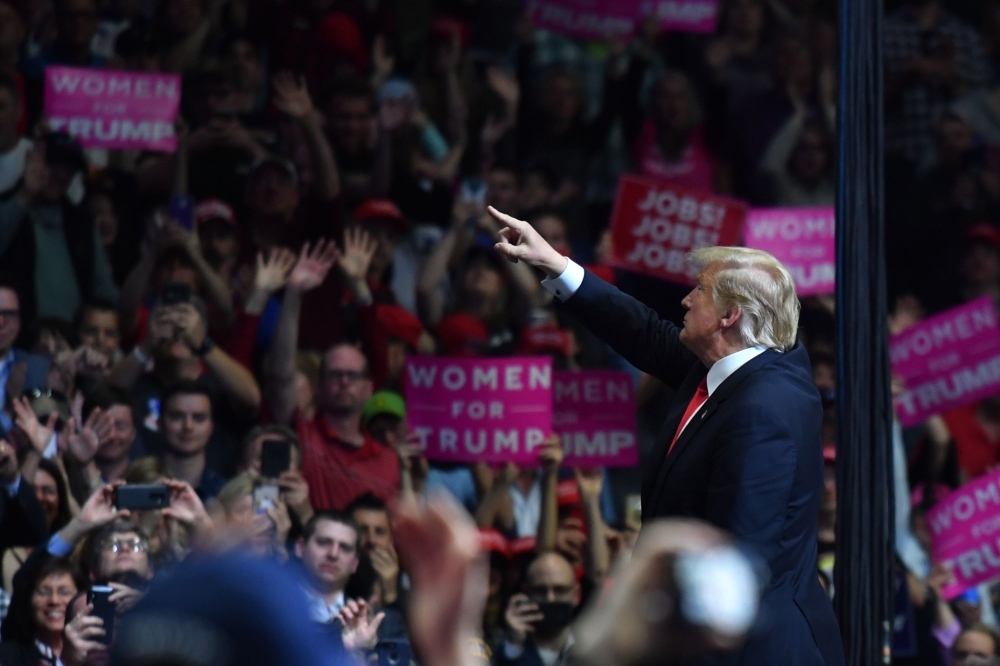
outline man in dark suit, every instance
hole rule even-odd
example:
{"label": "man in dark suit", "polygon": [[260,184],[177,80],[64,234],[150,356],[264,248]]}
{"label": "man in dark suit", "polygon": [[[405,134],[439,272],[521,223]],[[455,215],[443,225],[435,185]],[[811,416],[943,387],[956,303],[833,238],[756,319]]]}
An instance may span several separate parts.
{"label": "man in dark suit", "polygon": [[644,462],[642,493],[643,520],[683,516],[702,519],[727,531],[768,566],[770,578],[762,599],[763,624],[740,651],[719,656],[713,663],[750,665],[843,666],[844,658],[837,622],[817,574],[817,522],[824,483],[821,438],[822,407],[806,351],[796,340],[799,306],[790,274],[772,255],[744,248],[703,248],[691,254],[692,263],[698,268],[697,285],[681,303],[687,311],[681,328],[554,251],[530,225],[490,209],[491,214],[506,225],[496,249],[512,260],[522,260],[546,274],[543,284],[586,326],[637,367],[677,390],[650,460]]}
{"label": "man in dark suit", "polygon": [[21,476],[14,447],[4,438],[0,438],[0,552],[12,546],[34,546],[44,541],[48,533],[48,527],[44,511],[35,494],[34,487]]}

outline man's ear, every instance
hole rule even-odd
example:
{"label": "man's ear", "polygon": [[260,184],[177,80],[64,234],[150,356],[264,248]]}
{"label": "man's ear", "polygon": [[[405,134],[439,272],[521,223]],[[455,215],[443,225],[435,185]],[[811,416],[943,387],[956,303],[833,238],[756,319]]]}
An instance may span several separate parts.
{"label": "man's ear", "polygon": [[721,325],[721,328],[729,328],[737,324],[737,322],[742,318],[742,307],[738,305],[733,305],[727,309],[720,321]]}

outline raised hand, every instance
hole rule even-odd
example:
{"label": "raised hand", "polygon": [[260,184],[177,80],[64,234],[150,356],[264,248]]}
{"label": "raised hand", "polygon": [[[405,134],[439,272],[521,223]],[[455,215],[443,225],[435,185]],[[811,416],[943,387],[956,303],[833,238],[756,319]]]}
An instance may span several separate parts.
{"label": "raised hand", "polygon": [[49,415],[45,424],[41,424],[25,397],[15,397],[12,402],[15,415],[15,423],[28,437],[34,449],[41,455],[45,451],[52,436],[55,431],[58,415],[54,413]]}
{"label": "raised hand", "polygon": [[308,291],[320,285],[325,279],[330,269],[337,260],[339,255],[339,251],[334,243],[321,239],[314,248],[310,249],[310,244],[306,242],[301,251],[299,257],[288,278],[288,287],[300,291]]}
{"label": "raised hand", "polygon": [[309,485],[299,471],[287,470],[278,477],[277,481],[282,501],[305,522],[312,512],[312,508],[309,499]]}
{"label": "raised hand", "polygon": [[377,82],[383,82],[391,76],[395,66],[395,58],[388,53],[386,46],[386,37],[381,34],[376,36],[374,40],[372,53],[373,79]]}
{"label": "raised hand", "polygon": [[486,72],[488,85],[503,101],[509,104],[513,104],[517,102],[520,96],[520,87],[516,78],[499,66],[490,66]]}
{"label": "raised hand", "polygon": [[340,255],[338,261],[338,267],[345,277],[351,280],[361,281],[365,279],[372,259],[378,246],[378,242],[367,232],[362,229],[356,227],[345,230],[344,250]]}
{"label": "raised hand", "polygon": [[126,509],[117,510],[114,505],[114,490],[116,486],[111,484],[107,484],[100,487],[88,498],[75,519],[79,521],[84,529],[88,531],[102,527],[112,522],[119,517],[127,517],[131,513]]}
{"label": "raised hand", "polygon": [[534,630],[534,624],[544,618],[537,604],[531,602],[525,594],[516,594],[510,597],[505,613],[506,633],[507,641],[516,646],[523,646],[527,638]]}
{"label": "raised hand", "polygon": [[488,591],[488,563],[480,547],[478,531],[470,516],[452,499],[443,493],[433,493],[422,506],[413,500],[399,502],[392,510],[395,542],[398,554],[411,580],[409,633],[418,661],[428,664],[464,664],[469,640],[479,637]]}
{"label": "raised hand", "polygon": [[193,488],[188,483],[171,479],[161,480],[168,488],[170,492],[170,505],[162,509],[162,515],[176,519],[180,523],[190,526],[210,525],[212,522],[201,500]]}
{"label": "raised hand", "polygon": [[67,423],[67,439],[69,452],[82,464],[88,464],[94,457],[101,443],[107,441],[113,434],[115,426],[113,416],[108,412],[104,412],[96,407],[87,418],[82,428],[77,427],[75,418],[71,418]]}
{"label": "raised hand", "polygon": [[383,603],[387,604],[395,602],[397,595],[396,587],[400,570],[398,556],[394,549],[378,546],[373,551],[370,556],[372,566],[382,585]]}
{"label": "raised hand", "polygon": [[531,266],[541,269],[550,278],[560,275],[568,264],[568,260],[551,247],[530,224],[500,212],[491,206],[486,209],[492,217],[506,226],[499,232],[500,240],[494,248],[514,264],[521,259]]}
{"label": "raised hand", "polygon": [[288,534],[292,526],[291,518],[287,507],[284,502],[279,499],[275,506],[266,508],[267,516],[274,525],[274,541],[278,548],[283,548],[286,543]]}
{"label": "raised hand", "polygon": [[378,640],[377,631],[386,613],[380,613],[373,618],[369,618],[367,603],[362,600],[348,600],[338,613],[337,620],[342,624],[342,639],[344,646],[347,650],[358,652],[370,650],[374,648]]}
{"label": "raised hand", "polygon": [[92,615],[93,605],[88,605],[84,610],[75,616],[73,620],[65,625],[63,634],[65,638],[61,660],[67,666],[82,666],[87,663],[90,653],[106,651],[107,647],[98,640],[108,632],[103,626],[103,620],[99,617]]}
{"label": "raised hand", "polygon": [[113,588],[114,592],[109,596],[109,601],[115,604],[115,610],[118,615],[123,615],[134,607],[144,596],[143,592],[120,583],[110,582],[109,586]]}
{"label": "raised hand", "polygon": [[582,499],[592,499],[600,496],[603,483],[603,473],[601,468],[579,469],[574,470],[578,488]]}
{"label": "raised hand", "polygon": [[552,475],[557,474],[563,459],[563,453],[561,443],[561,439],[558,434],[552,433],[543,444],[539,452],[539,459],[542,469],[545,474]]}
{"label": "raised hand", "polygon": [[181,303],[173,306],[173,320],[185,343],[193,350],[201,348],[205,341],[207,334],[205,322],[198,310],[191,303]]}
{"label": "raised hand", "polygon": [[262,253],[257,253],[256,268],[254,276],[254,288],[264,292],[272,293],[284,287],[288,279],[289,274],[296,262],[296,256],[294,252],[285,248],[271,249],[266,258]]}
{"label": "raised hand", "polygon": [[284,71],[277,74],[272,81],[274,92],[273,102],[276,108],[283,113],[295,119],[305,119],[312,113],[314,108],[304,77],[300,77],[297,83],[289,72]]}

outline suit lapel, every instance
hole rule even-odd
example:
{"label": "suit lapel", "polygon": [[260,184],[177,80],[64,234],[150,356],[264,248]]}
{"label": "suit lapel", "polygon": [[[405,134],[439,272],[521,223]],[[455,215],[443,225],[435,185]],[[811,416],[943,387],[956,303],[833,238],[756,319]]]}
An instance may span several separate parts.
{"label": "suit lapel", "polygon": [[649,506],[648,502],[653,496],[650,492],[664,465],[670,443],[679,425],[684,412],[702,379],[707,375],[707,368],[699,362],[691,370],[673,397],[656,441],[650,455],[647,471],[643,476],[643,506]]}
{"label": "suit lapel", "polygon": [[[649,495],[651,502],[659,496],[674,463],[692,441],[702,425],[709,420],[721,403],[725,401],[745,378],[778,357],[779,353],[768,349],[746,363],[724,381],[709,398],[703,407],[690,421],[661,465],[655,482]],[[682,404],[674,426],[670,429],[665,444],[661,438],[662,452],[666,453],[685,409],[694,393],[694,387],[688,393]],[[672,417],[675,411],[676,404],[672,404],[670,412]]]}

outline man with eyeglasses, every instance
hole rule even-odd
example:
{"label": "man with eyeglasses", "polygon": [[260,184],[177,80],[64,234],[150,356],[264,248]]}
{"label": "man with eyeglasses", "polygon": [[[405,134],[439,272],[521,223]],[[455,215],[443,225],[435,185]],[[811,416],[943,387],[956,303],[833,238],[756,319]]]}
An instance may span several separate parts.
{"label": "man with eyeglasses", "polygon": [[356,348],[348,344],[336,344],[324,355],[315,396],[317,415],[311,421],[298,413],[295,380],[295,358],[302,299],[304,293],[322,284],[338,255],[336,247],[321,242],[311,253],[305,250],[289,276],[278,326],[271,347],[267,386],[272,415],[277,423],[294,423],[303,450],[302,472],[309,486],[312,505],[317,510],[342,510],[355,498],[369,491],[386,502],[398,493],[401,481],[398,457],[395,452],[376,441],[362,426],[362,409],[374,390],[366,357]]}
{"label": "man with eyeglasses", "polygon": [[149,555],[149,539],[127,519],[118,519],[96,533],[92,541],[91,576],[92,581],[99,584],[123,584],[134,588],[138,586],[144,587],[144,582],[152,579],[154,571]]}
{"label": "man with eyeglasses", "polygon": [[572,566],[563,556],[553,552],[539,555],[528,568],[525,578],[525,593],[512,595],[505,614],[507,628],[504,644],[494,655],[494,666],[560,666],[565,663],[569,649],[574,642],[570,627],[570,621],[581,600],[581,591]]}

